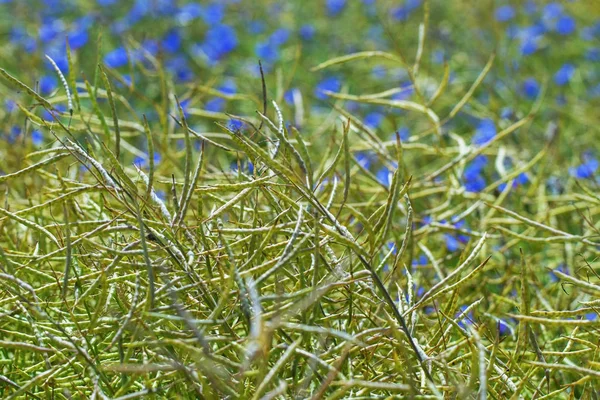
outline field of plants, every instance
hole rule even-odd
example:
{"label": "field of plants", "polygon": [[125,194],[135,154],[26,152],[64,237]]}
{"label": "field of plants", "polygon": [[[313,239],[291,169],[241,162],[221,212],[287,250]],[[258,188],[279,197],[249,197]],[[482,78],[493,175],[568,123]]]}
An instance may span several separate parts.
{"label": "field of plants", "polygon": [[0,0],[0,399],[393,399],[600,399],[600,2],[524,0]]}

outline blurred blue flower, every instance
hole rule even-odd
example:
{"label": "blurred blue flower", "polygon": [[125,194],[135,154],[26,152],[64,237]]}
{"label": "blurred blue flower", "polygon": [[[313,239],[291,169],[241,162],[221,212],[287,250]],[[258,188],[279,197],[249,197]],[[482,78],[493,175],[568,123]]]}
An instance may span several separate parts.
{"label": "blurred blue flower", "polygon": [[42,145],[43,143],[43,135],[41,131],[37,130],[33,130],[31,133],[31,137],[32,143],[36,146]]}
{"label": "blurred blue flower", "polygon": [[598,161],[591,153],[587,152],[582,155],[582,163],[576,167],[571,167],[569,170],[569,174],[573,177],[580,179],[585,179],[592,178],[598,169],[600,165]]}
{"label": "blurred blue flower", "polygon": [[316,86],[314,93],[317,99],[322,100],[328,98],[324,91],[336,92],[340,91],[342,85],[341,81],[338,77],[332,76],[324,79],[319,82]]}
{"label": "blurred blue flower", "polygon": [[299,30],[299,34],[302,40],[307,41],[309,41],[313,39],[315,35],[316,31],[315,27],[314,26],[309,24],[304,24],[306,25],[301,26]]}
{"label": "blurred blue flower", "polygon": [[86,28],[80,28],[70,32],[68,35],[69,46],[74,50],[78,49],[84,46],[88,41],[88,34]]}
{"label": "blurred blue flower", "polygon": [[124,47],[119,47],[107,53],[104,57],[104,62],[108,67],[113,68],[118,68],[124,66],[128,64],[128,56],[127,52]]}
{"label": "blurred blue flower", "polygon": [[468,192],[477,193],[482,191],[487,185],[485,178],[480,174],[476,174],[469,179],[465,180],[464,186],[466,191]]}
{"label": "blurred blue flower", "polygon": [[472,311],[470,311],[465,315],[463,315],[465,311],[466,311],[468,307],[466,306],[461,306],[456,314],[455,318],[460,318],[457,322],[460,327],[464,329],[468,325],[472,325],[474,321],[474,317]]}
{"label": "blurred blue flower", "polygon": [[[521,185],[523,185],[529,182],[529,178],[527,174],[525,173],[521,173],[514,179],[512,187],[515,188]],[[499,191],[504,191],[507,186],[507,183],[503,183],[498,186]]]}
{"label": "blurred blue flower", "polygon": [[238,119],[232,119],[234,118],[230,119],[228,124],[228,128],[233,131],[237,131],[243,129],[244,125],[243,121],[242,121]]}
{"label": "blurred blue flower", "polygon": [[369,151],[369,152],[362,151],[357,153],[356,152],[355,158],[359,165],[368,170],[370,169],[373,163],[376,159],[376,157],[374,153]]}
{"label": "blurred blue flower", "polygon": [[402,142],[405,142],[409,140],[410,136],[410,129],[404,126],[398,130],[398,133]]}
{"label": "blurred blue flower", "polygon": [[269,38],[270,42],[271,42],[277,46],[281,46],[287,42],[290,36],[290,32],[289,30],[284,28],[280,28],[273,32]]}
{"label": "blurred blue flower", "polygon": [[[254,167],[253,163],[248,160],[244,161],[240,162],[242,168],[241,168],[243,172],[247,172],[249,174],[253,174],[254,172]],[[235,173],[239,172],[238,171],[238,163],[239,162],[235,161],[230,164],[230,170]]]}
{"label": "blurred blue flower", "polygon": [[563,9],[562,5],[558,3],[548,3],[544,8],[542,14],[542,18],[546,20],[550,20],[558,18],[562,13]]}
{"label": "blurred blue flower", "polygon": [[377,180],[384,185],[388,187],[390,186],[392,177],[392,172],[386,167],[382,167],[381,169],[377,171],[376,176]]}
{"label": "blurred blue flower", "polygon": [[[149,163],[148,154],[146,153],[145,152],[143,156],[136,156],[134,159],[134,164],[140,168],[145,168],[149,167]],[[154,164],[157,165],[161,162],[162,158],[160,153],[155,150],[153,154],[153,156]]]}
{"label": "blurred blue flower", "polygon": [[422,0],[406,0],[403,5],[392,9],[391,14],[392,18],[399,21],[403,21],[407,20],[411,13],[417,8],[421,5]]}
{"label": "blurred blue flower", "polygon": [[21,134],[22,131],[20,127],[16,125],[12,126],[8,136],[7,139],[9,143],[14,143]]}
{"label": "blurred blue flower", "polygon": [[472,143],[476,145],[482,145],[488,142],[493,139],[496,135],[496,129],[494,121],[488,118],[480,121],[475,134],[472,139]]}
{"label": "blurred blue flower", "polygon": [[179,22],[183,25],[187,24],[193,20],[202,16],[203,10],[202,6],[198,3],[188,3],[180,8],[176,17]]}
{"label": "blurred blue flower", "polygon": [[600,48],[596,47],[592,48],[589,48],[586,52],[586,56],[585,56],[587,60],[595,62],[600,62]]}
{"label": "blurred blue flower", "polygon": [[165,34],[162,41],[162,46],[164,50],[170,53],[175,53],[180,50],[182,42],[181,35],[177,29],[172,29]]}
{"label": "blurred blue flower", "polygon": [[42,43],[47,43],[51,41],[56,38],[59,34],[65,30],[65,26],[62,20],[48,17],[45,17],[38,31],[38,37]]}
{"label": "blurred blue flower", "polygon": [[412,266],[424,266],[428,264],[428,260],[426,256],[423,254],[422,254],[417,258],[412,260]]}
{"label": "blurred blue flower", "polygon": [[16,102],[10,99],[6,99],[4,103],[5,109],[7,113],[10,113],[14,111],[17,107],[17,106]]}
{"label": "blurred blue flower", "polygon": [[165,64],[166,69],[173,74],[178,82],[187,82],[193,79],[194,75],[193,71],[192,71],[186,58],[182,54],[168,60]]}
{"label": "blurred blue flower", "polygon": [[221,60],[226,55],[235,49],[238,45],[238,41],[236,33],[233,27],[219,24],[211,27],[206,33],[204,41],[199,48],[208,59],[209,63],[213,64]]}
{"label": "blurred blue flower", "polygon": [[210,99],[204,104],[204,109],[211,112],[219,112],[223,111],[224,108],[226,103],[226,100],[222,98],[218,97],[215,97]]}
{"label": "blurred blue flower", "polygon": [[258,58],[266,64],[265,67],[269,66],[274,63],[279,59],[279,47],[270,41],[263,41],[265,42],[260,42],[256,44],[255,49],[255,53]]}
{"label": "blurred blue flower", "polygon": [[346,0],[326,0],[326,6],[327,14],[332,17],[336,16],[341,13],[346,6]]}
{"label": "blurred blue flower", "polygon": [[207,24],[220,24],[225,14],[225,5],[219,2],[215,2],[205,7],[204,11],[202,12],[201,16]]}
{"label": "blurred blue flower", "polygon": [[[567,267],[564,263],[560,263],[555,269],[555,271],[558,271],[564,274],[570,275],[569,271]],[[552,271],[549,271],[550,280],[553,282],[557,282],[561,279]]]}
{"label": "blurred blue flower", "polygon": [[522,90],[525,96],[530,99],[535,99],[538,95],[540,91],[540,86],[539,84],[535,78],[530,77],[530,78],[525,79],[522,86]]}
{"label": "blurred blue flower", "polygon": [[364,121],[365,125],[369,127],[374,129],[379,127],[379,126],[384,119],[384,115],[382,113],[378,112],[371,112],[365,116]]}
{"label": "blurred blue flower", "polygon": [[576,69],[574,65],[569,63],[564,63],[554,76],[554,81],[557,85],[562,86],[568,84],[571,79]]}
{"label": "blurred blue flower", "polygon": [[296,93],[300,94],[299,89],[297,88],[291,88],[284,93],[284,100],[287,104],[292,105],[294,104],[294,97]]}
{"label": "blurred blue flower", "polygon": [[100,6],[105,7],[116,4],[117,0],[96,0],[96,1]]}
{"label": "blurred blue flower", "polygon": [[495,11],[495,19],[500,22],[506,22],[513,19],[516,15],[515,11],[513,7],[509,5],[503,5],[505,6],[498,7]]}
{"label": "blurred blue flower", "polygon": [[596,320],[598,316],[596,312],[585,313],[585,319],[590,321],[594,321]]}
{"label": "blurred blue flower", "polygon": [[48,95],[56,89],[58,83],[57,80],[54,76],[50,75],[45,75],[40,78],[39,83],[39,88],[40,92],[44,95]]}
{"label": "blurred blue flower", "polygon": [[371,76],[375,79],[384,79],[387,75],[387,70],[384,66],[380,65],[376,65],[378,66],[373,67],[371,71]]}
{"label": "blurred blue flower", "polygon": [[573,33],[576,29],[576,24],[575,19],[567,15],[563,15],[556,21],[555,28],[556,32],[562,35],[568,35]]}

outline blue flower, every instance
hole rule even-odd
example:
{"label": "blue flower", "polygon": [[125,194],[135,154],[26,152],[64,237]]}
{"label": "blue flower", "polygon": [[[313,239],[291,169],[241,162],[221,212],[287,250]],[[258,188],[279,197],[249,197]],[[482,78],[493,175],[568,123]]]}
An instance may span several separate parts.
{"label": "blue flower", "polygon": [[379,182],[388,187],[389,187],[391,183],[392,173],[387,167],[383,167],[376,173],[376,177]]}
{"label": "blue flower", "polygon": [[557,85],[562,86],[568,84],[571,79],[575,71],[575,65],[568,63],[564,63],[554,76],[554,81]]}
{"label": "blue flower", "polygon": [[477,193],[482,191],[487,185],[485,178],[480,174],[476,174],[476,175],[472,177],[472,178],[465,181],[464,186],[466,191],[468,192]]}
{"label": "blue flower", "polygon": [[128,56],[127,52],[124,47],[119,47],[107,53],[104,57],[104,62],[108,67],[113,68],[118,68],[124,66],[128,64]]}
{"label": "blue flower", "polygon": [[219,24],[211,27],[207,32],[204,41],[200,46],[200,50],[204,53],[210,63],[215,63],[221,60],[226,55],[235,49],[238,45],[238,39],[235,31],[231,26]]}
{"label": "blue flower", "polygon": [[327,14],[332,17],[336,16],[342,12],[346,5],[346,0],[326,0],[326,4]]}
{"label": "blue flower", "polygon": [[585,313],[585,319],[590,321],[594,321],[596,320],[598,316],[596,312]]}
{"label": "blue flower", "polygon": [[100,6],[105,7],[116,4],[117,0],[96,0],[96,1]]}
{"label": "blue flower", "polygon": [[398,133],[400,137],[401,141],[401,142],[405,142],[409,140],[410,135],[410,131],[407,127],[403,126],[403,127],[399,129]]}
{"label": "blue flower", "polygon": [[31,139],[33,144],[37,146],[43,144],[43,136],[42,132],[38,130],[35,130],[31,132]]}
{"label": "blue flower", "polygon": [[474,135],[472,139],[472,143],[476,145],[483,145],[493,139],[496,135],[496,129],[494,121],[490,119],[484,119],[480,121],[480,122]]}
{"label": "blue flower", "polygon": [[[529,178],[527,174],[525,173],[521,173],[514,179],[512,187],[515,188],[519,186],[519,185],[523,185],[529,182]],[[504,191],[507,185],[507,183],[503,183],[498,186],[499,191]]]}
{"label": "blue flower", "polygon": [[575,19],[568,15],[564,15],[559,18],[556,23],[555,28],[556,32],[562,35],[568,35],[574,32],[576,28],[576,24]]}
{"label": "blue flower", "polygon": [[598,160],[589,153],[584,153],[582,157],[583,163],[575,167],[570,168],[569,171],[570,175],[576,178],[581,179],[585,179],[592,178],[598,169],[600,164]]}
{"label": "blue flower", "polygon": [[17,107],[16,102],[10,99],[6,99],[4,103],[5,107],[7,113],[12,113]]}
{"label": "blue flower", "polygon": [[78,49],[84,46],[88,41],[88,34],[86,30],[84,29],[80,29],[78,30],[72,31],[72,32],[68,34],[68,38],[70,47],[74,50]]}
{"label": "blue flower", "polygon": [[165,64],[166,69],[174,75],[177,81],[182,82],[187,82],[193,79],[194,75],[193,72],[190,68],[187,60],[184,56],[180,55],[167,61]]}
{"label": "blue flower", "polygon": [[238,131],[242,129],[243,129],[244,125],[243,121],[242,121],[238,119],[232,119],[234,118],[230,119],[228,124],[228,128],[233,131]]}
{"label": "blue flower", "polygon": [[201,15],[204,21],[208,24],[217,24],[221,23],[225,13],[225,6],[221,3],[217,2],[211,4],[206,7]]}
{"label": "blue flower", "polygon": [[465,315],[460,316],[466,311],[468,307],[466,306],[461,306],[459,309],[460,311],[456,313],[455,319],[460,317],[460,320],[457,320],[458,325],[462,328],[464,329],[467,325],[472,325],[474,320],[474,317],[472,311],[470,311]]}
{"label": "blue flower", "polygon": [[14,143],[20,135],[21,135],[22,131],[20,127],[16,125],[12,126],[7,139],[9,143]]}
{"label": "blue flower", "polygon": [[56,89],[57,85],[57,79],[53,76],[45,75],[40,78],[39,83],[39,89],[42,94],[47,95],[54,91]]}
{"label": "blue flower", "polygon": [[423,254],[422,254],[417,258],[412,260],[412,266],[424,266],[428,264],[428,260],[426,256]]}
{"label": "blue flower", "polygon": [[47,43],[51,41],[57,37],[60,33],[64,31],[65,27],[63,22],[59,19],[49,18],[44,18],[44,20],[38,31],[38,37],[43,43]]}
{"label": "blue flower", "polygon": [[538,49],[538,39],[536,38],[527,38],[522,41],[522,42],[520,50],[522,55],[526,56],[535,53]]}
{"label": "blue flower", "polygon": [[203,10],[202,6],[197,3],[188,3],[180,8],[177,16],[177,20],[183,25],[185,25],[197,18],[202,16]]}
{"label": "blue flower", "polygon": [[596,48],[591,48],[586,51],[586,59],[593,62],[600,62],[600,48]]}
{"label": "blue flower", "polygon": [[495,11],[495,19],[500,22],[506,22],[513,19],[516,15],[515,11],[513,7],[509,5],[503,5],[505,6],[498,7]]}
{"label": "blue flower", "polygon": [[368,170],[369,170],[376,158],[373,152],[357,152],[355,158],[359,165]]}
{"label": "blue flower", "polygon": [[204,107],[205,110],[213,112],[220,112],[224,109],[226,102],[226,100],[222,98],[218,97],[214,97],[207,101]]}
{"label": "blue flower", "polygon": [[315,89],[314,93],[317,98],[321,100],[328,98],[324,91],[337,92],[341,89],[342,84],[340,79],[334,76],[323,79],[323,80],[318,83]]}
{"label": "blue flower", "polygon": [[307,41],[309,41],[313,39],[315,35],[316,31],[315,27],[313,25],[307,24],[302,26],[301,26],[299,30],[299,34],[302,40]]}
{"label": "blue flower", "polygon": [[[564,274],[570,275],[569,271],[566,265],[562,263],[556,267],[555,271],[558,271]],[[550,280],[553,282],[558,282],[560,278],[552,271],[549,272],[550,278]]]}
{"label": "blue flower", "polygon": [[378,128],[384,118],[383,114],[379,112],[372,112],[368,114],[367,114],[364,120],[365,125],[371,128]]}
{"label": "blue flower", "polygon": [[406,0],[404,5],[395,8],[391,10],[391,15],[394,19],[399,21],[403,21],[407,20],[411,13],[417,8],[421,5],[421,0]]}
{"label": "blue flower", "polygon": [[[248,160],[246,161],[242,161],[240,162],[242,171],[246,170],[248,174],[253,174],[254,172],[254,167],[253,163]],[[230,167],[231,171],[237,173],[238,171],[238,162],[233,161],[230,165]]]}
{"label": "blue flower", "polygon": [[167,52],[172,53],[176,53],[181,48],[182,40],[181,36],[178,30],[174,29],[168,31],[163,38],[162,42],[162,46]]}
{"label": "blue flower", "polygon": [[562,5],[558,3],[550,3],[545,6],[542,15],[544,19],[549,20],[555,19],[559,17],[562,13],[563,9]]}
{"label": "blue flower", "polygon": [[[146,153],[145,152],[143,156],[136,156],[134,160],[134,164],[138,166],[140,168],[145,168],[149,166],[148,158],[148,154]],[[162,158],[160,153],[156,151],[154,151],[153,156],[154,164],[156,165],[160,164]]]}
{"label": "blue flower", "polygon": [[535,99],[538,95],[540,91],[540,87],[539,84],[535,78],[529,77],[531,78],[528,78],[524,81],[522,86],[522,90],[525,96],[530,99]]}
{"label": "blue flower", "polygon": [[287,42],[290,36],[290,32],[289,30],[284,28],[281,28],[276,30],[276,31],[272,33],[269,39],[270,42],[277,46],[281,46]]}
{"label": "blue flower", "polygon": [[299,89],[297,88],[291,88],[284,93],[284,100],[287,104],[292,105],[294,104],[294,97],[296,93],[300,94]]}
{"label": "blue flower", "polygon": [[255,49],[255,53],[259,59],[265,63],[268,66],[276,62],[279,58],[279,47],[270,41],[266,41],[264,42],[260,42],[256,44]]}

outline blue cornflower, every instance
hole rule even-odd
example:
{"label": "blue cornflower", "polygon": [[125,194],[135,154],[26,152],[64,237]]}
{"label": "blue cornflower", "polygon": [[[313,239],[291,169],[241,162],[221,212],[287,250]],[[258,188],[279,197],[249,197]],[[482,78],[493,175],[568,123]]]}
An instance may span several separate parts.
{"label": "blue cornflower", "polygon": [[170,53],[175,53],[180,50],[182,42],[181,35],[177,29],[173,29],[168,31],[163,38],[162,42],[162,46],[164,50]]}
{"label": "blue cornflower", "polygon": [[107,53],[104,57],[104,62],[108,67],[113,68],[118,68],[124,66],[128,64],[128,56],[127,52],[124,47],[119,47]]}
{"label": "blue cornflower", "polygon": [[480,174],[476,174],[476,175],[471,177],[471,179],[466,180],[464,184],[465,190],[468,192],[477,193],[482,191],[487,185],[485,178]]}
{"label": "blue cornflower", "polygon": [[364,122],[366,126],[367,126],[374,129],[379,127],[384,118],[383,114],[379,112],[371,112],[365,116]]}
{"label": "blue cornflower", "polygon": [[314,93],[317,98],[321,100],[328,98],[324,91],[337,92],[341,89],[342,83],[340,79],[334,76],[332,76],[324,79],[318,83],[315,89]]}
{"label": "blue cornflower", "polygon": [[583,163],[575,167],[570,168],[569,171],[570,175],[576,178],[581,179],[585,179],[592,178],[598,169],[600,165],[598,160],[590,153],[584,153],[582,157]]}
{"label": "blue cornflower", "polygon": [[38,130],[35,130],[31,132],[31,137],[32,143],[36,146],[43,144],[43,136],[42,132]]}
{"label": "blue cornflower", "polygon": [[505,6],[498,7],[495,11],[495,19],[500,22],[506,22],[513,19],[516,15],[515,10],[512,6],[508,5],[503,5]]}
{"label": "blue cornflower", "polygon": [[346,6],[346,0],[326,0],[326,7],[327,13],[329,16],[334,17],[341,13]]}
{"label": "blue cornflower", "polygon": [[313,25],[307,24],[302,26],[301,26],[299,30],[299,34],[302,40],[307,41],[309,41],[313,39],[315,35],[316,31],[315,27]]}
{"label": "blue cornflower", "polygon": [[524,81],[522,86],[522,90],[525,96],[530,99],[535,99],[538,95],[540,91],[540,86],[536,79],[531,77],[529,78],[528,78]]}
{"label": "blue cornflower", "polygon": [[482,145],[488,142],[493,139],[496,135],[496,129],[494,121],[490,119],[484,119],[480,121],[480,122],[474,135],[472,139],[472,143],[476,145]]}
{"label": "blue cornflower", "polygon": [[574,65],[569,63],[564,63],[554,76],[554,81],[557,85],[562,86],[568,84],[571,79],[576,69]]}

